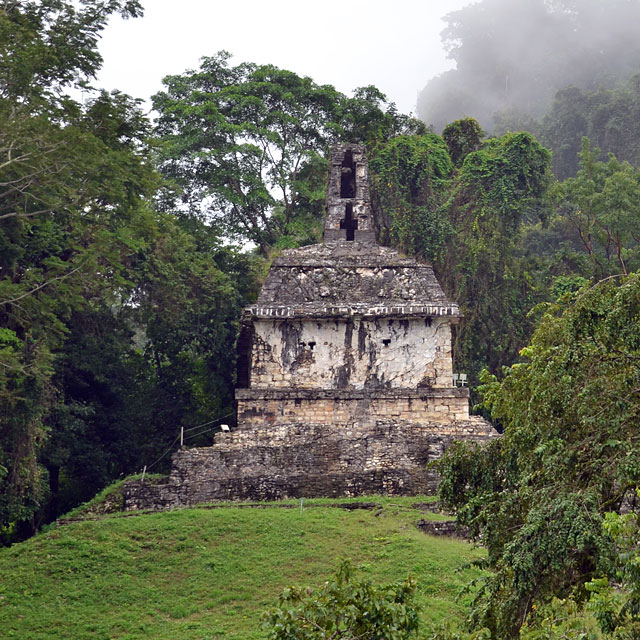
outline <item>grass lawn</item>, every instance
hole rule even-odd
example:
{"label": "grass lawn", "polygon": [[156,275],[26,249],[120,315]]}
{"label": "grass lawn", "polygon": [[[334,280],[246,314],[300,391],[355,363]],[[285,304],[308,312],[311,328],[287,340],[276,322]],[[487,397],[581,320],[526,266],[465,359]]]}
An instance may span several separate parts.
{"label": "grass lawn", "polygon": [[291,584],[318,586],[333,573],[339,557],[349,558],[359,570],[358,575],[379,584],[404,579],[409,573],[416,577],[424,627],[448,617],[463,617],[465,600],[455,601],[462,587],[479,574],[477,569],[458,570],[460,566],[483,552],[462,541],[426,536],[414,526],[420,517],[439,518],[410,507],[425,498],[371,498],[365,499],[382,504],[381,509],[349,511],[329,506],[332,502],[344,503],[350,500],[305,501],[305,508],[240,508],[233,506],[211,509],[192,509],[128,517],[110,516],[101,520],[72,523],[0,551],[0,634],[1,638],[92,640],[152,638],[156,640],[253,639],[266,637],[260,626],[260,613],[275,602],[284,587]]}

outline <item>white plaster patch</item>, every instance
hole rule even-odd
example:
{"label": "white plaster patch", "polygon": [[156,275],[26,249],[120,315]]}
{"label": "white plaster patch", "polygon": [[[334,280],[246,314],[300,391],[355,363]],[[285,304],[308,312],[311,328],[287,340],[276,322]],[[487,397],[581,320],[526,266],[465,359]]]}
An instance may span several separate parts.
{"label": "white plaster patch", "polygon": [[321,320],[308,318],[293,322],[267,321],[255,321],[256,342],[272,346],[267,357],[264,349],[253,349],[251,387],[265,386],[309,388],[346,388],[359,389],[371,387],[414,388],[423,385],[435,387],[451,387],[451,334],[448,322],[441,318],[433,318],[430,323],[423,318],[370,320],[361,318],[333,320]]}

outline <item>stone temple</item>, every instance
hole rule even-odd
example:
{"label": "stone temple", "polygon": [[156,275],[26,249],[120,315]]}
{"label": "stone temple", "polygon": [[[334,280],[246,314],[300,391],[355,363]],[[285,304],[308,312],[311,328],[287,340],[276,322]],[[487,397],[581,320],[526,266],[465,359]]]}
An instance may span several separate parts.
{"label": "stone temple", "polygon": [[275,259],[256,303],[245,310],[239,345],[237,404],[237,428],[216,434],[212,447],[182,449],[174,455],[172,472],[166,485],[130,486],[127,508],[200,503],[214,500],[428,493],[435,491],[438,478],[426,467],[454,439],[484,440],[498,435],[488,422],[469,414],[468,388],[455,386],[452,378],[451,329],[462,317],[456,304],[448,300],[429,266],[376,243],[369,190],[368,168],[363,146],[337,145],[331,152],[323,243],[285,251]]}

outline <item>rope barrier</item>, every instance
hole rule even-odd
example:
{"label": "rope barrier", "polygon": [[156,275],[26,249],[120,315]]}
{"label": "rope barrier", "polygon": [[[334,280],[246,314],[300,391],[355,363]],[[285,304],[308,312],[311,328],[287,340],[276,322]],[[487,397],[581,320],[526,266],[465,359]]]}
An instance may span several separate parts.
{"label": "rope barrier", "polygon": [[178,441],[180,438],[180,436],[177,436],[176,438],[164,453],[156,460],[150,465],[147,466],[147,471],[157,464],[160,461],[170,452],[173,447]]}
{"label": "rope barrier", "polygon": [[184,430],[184,434],[185,433],[192,431],[201,427],[209,425],[232,415],[236,412],[232,411],[228,413],[215,419],[205,423]]}
{"label": "rope barrier", "polygon": [[[191,432],[202,427],[208,426],[220,421],[232,415],[236,412],[232,411],[215,419],[187,429],[185,429],[183,433]],[[162,455],[151,464],[146,466],[147,471],[148,471],[165,457],[173,448],[180,439],[180,435],[178,435],[168,448],[162,453]],[[196,437],[208,431],[213,431],[213,427],[189,436],[189,438]]]}

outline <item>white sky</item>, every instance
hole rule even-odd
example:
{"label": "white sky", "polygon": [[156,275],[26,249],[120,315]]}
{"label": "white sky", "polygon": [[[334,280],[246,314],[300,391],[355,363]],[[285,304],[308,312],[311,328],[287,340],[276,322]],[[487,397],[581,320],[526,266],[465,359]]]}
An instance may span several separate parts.
{"label": "white sky", "polygon": [[133,96],[145,99],[162,88],[161,78],[198,67],[200,58],[224,49],[233,54],[232,65],[243,61],[274,65],[310,77],[319,84],[331,84],[348,95],[357,87],[374,84],[405,114],[414,111],[418,92],[430,78],[451,67],[442,48],[439,34],[445,26],[440,17],[467,4],[472,0],[272,0],[143,0],[145,17],[132,20],[112,19],[102,38],[100,49],[105,61],[96,85],[108,89],[119,89]]}

